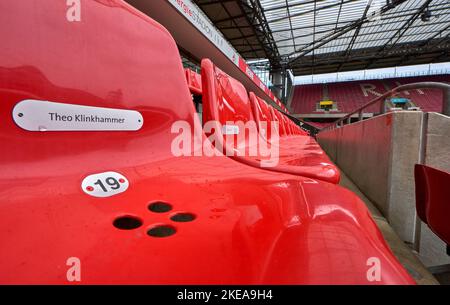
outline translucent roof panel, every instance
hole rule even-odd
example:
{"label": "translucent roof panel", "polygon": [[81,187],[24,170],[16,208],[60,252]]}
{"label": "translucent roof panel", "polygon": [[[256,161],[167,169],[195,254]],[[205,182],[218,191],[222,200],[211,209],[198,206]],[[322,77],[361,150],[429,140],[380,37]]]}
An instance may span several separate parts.
{"label": "translucent roof panel", "polygon": [[267,59],[273,69],[287,68],[297,75],[339,72],[416,64],[432,63],[450,61],[450,0],[228,0],[193,0],[204,12],[245,60],[260,59]]}
{"label": "translucent roof panel", "polygon": [[[450,0],[411,0],[403,1],[393,0],[389,1],[381,0],[259,0],[280,55],[288,61],[300,56],[313,55],[341,52],[349,52],[354,50],[370,48],[388,48],[394,45],[422,41],[449,36],[450,30]],[[428,9],[432,14],[428,21],[422,21],[422,15]],[[388,2],[397,4],[390,7],[386,6]]]}

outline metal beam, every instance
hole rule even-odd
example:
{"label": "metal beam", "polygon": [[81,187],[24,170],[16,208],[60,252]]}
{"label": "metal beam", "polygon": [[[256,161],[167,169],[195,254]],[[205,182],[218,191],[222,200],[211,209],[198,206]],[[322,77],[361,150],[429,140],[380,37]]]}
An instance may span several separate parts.
{"label": "metal beam", "polygon": [[[362,22],[356,29],[354,34],[349,44],[348,45],[347,49],[345,52],[345,60],[347,60],[350,52],[350,50],[352,50],[354,43],[356,40],[358,36],[362,26]],[[369,0],[363,13],[362,18],[363,19],[367,18],[366,17],[373,0]],[[343,63],[338,67],[338,72],[339,72],[341,68]]]}
{"label": "metal beam", "polygon": [[[417,12],[410,17],[396,32],[389,40],[381,49],[378,53],[382,53],[386,50],[388,50],[392,49],[401,38],[408,30],[410,27],[424,10],[425,10],[432,1],[433,0],[426,0],[423,4],[417,11]],[[394,40],[397,35],[398,35],[397,39],[389,46],[390,43]]]}
{"label": "metal beam", "polygon": [[[368,21],[367,15],[365,18],[361,18],[342,28],[338,31],[327,37],[320,38],[318,44],[314,41],[304,47],[289,54],[288,57],[297,53],[302,52],[293,59],[288,62],[288,65],[292,65],[295,61],[316,49],[326,44],[335,39],[352,30],[364,23]],[[383,14],[407,0],[398,0],[390,4],[382,7],[380,14]],[[308,47],[313,46],[312,49]]]}
{"label": "metal beam", "polygon": [[[228,10],[224,4],[224,3],[221,2],[220,4],[221,6],[228,15],[229,16],[231,16],[231,14]],[[240,35],[245,36],[241,29],[238,28],[238,31],[242,34]],[[249,47],[251,48],[254,53],[254,54],[256,58],[257,54],[254,50],[252,46]],[[233,19],[232,22],[236,25],[237,23],[235,19]],[[248,44],[250,43],[247,38],[244,38],[244,40],[246,40]]]}
{"label": "metal beam", "polygon": [[[374,57],[374,53],[378,48],[372,48],[356,50],[351,52],[350,61],[341,55],[344,52],[332,53],[316,55],[314,58],[316,65],[329,65],[347,63],[353,63],[359,61],[368,62],[372,60],[376,62],[383,62],[407,55],[421,56],[420,55],[432,54],[450,49],[450,39],[446,40],[438,39],[427,45],[421,47],[420,43],[414,44],[407,44],[399,45],[397,49],[388,53]],[[294,69],[300,67],[309,67],[312,61],[314,56],[303,57],[302,62],[297,62],[296,65],[290,67]],[[436,49],[437,45],[440,48]],[[445,46],[441,44],[446,43]]]}
{"label": "metal beam", "polygon": [[336,31],[339,23],[339,20],[341,13],[342,8],[344,1],[345,0],[341,0],[339,8],[338,15],[336,21],[336,22],[334,30]]}
{"label": "metal beam", "polygon": [[282,9],[286,8],[299,6],[302,5],[310,4],[316,2],[323,2],[326,0],[311,0],[307,1],[302,1],[298,3],[290,4],[286,3],[288,4],[284,5],[276,6],[264,9],[264,13],[267,12],[275,10]]}
{"label": "metal beam", "polygon": [[[266,17],[262,12],[262,8],[259,1],[255,0],[243,1],[245,0],[236,1],[241,9],[241,10],[245,12],[248,19],[248,15],[246,11],[246,8],[251,11],[253,19],[258,21],[258,24],[253,26],[253,31],[258,40],[265,51],[266,55],[270,62],[274,67],[279,67],[281,64],[281,60],[280,55],[278,51],[277,45],[272,35],[270,28],[267,23]],[[258,25],[261,28],[258,32],[262,35],[258,35],[256,29]],[[251,24],[255,24],[254,23],[250,21]]]}
{"label": "metal beam", "polygon": [[[375,39],[368,39],[364,40],[365,43],[378,42],[381,40],[377,38],[373,38]],[[334,43],[333,48],[338,48],[344,46],[348,46],[348,43],[341,43],[339,44],[335,44]],[[430,38],[426,38],[418,41],[423,42],[423,45],[426,45],[429,41],[433,40]],[[290,44],[279,47],[279,49],[288,48],[294,47],[292,46],[294,45]],[[422,36],[427,34],[410,34],[412,35],[407,35],[402,37],[412,37],[420,35]],[[360,33],[359,37],[368,36],[372,35],[373,37],[373,34],[367,34],[361,35]],[[346,37],[344,38],[340,38],[335,41],[337,41],[345,39],[350,37]],[[379,49],[379,46],[376,46],[377,50],[377,51],[373,53],[377,53]],[[329,52],[327,53],[323,53],[320,55],[325,54],[329,54]],[[384,31],[382,31],[378,32],[380,33],[384,33]],[[339,52],[344,52],[344,50],[340,51],[336,51]],[[388,52],[392,50],[392,48],[388,51],[386,52]],[[389,31],[385,31],[386,32],[391,32]],[[435,36],[439,36],[437,35],[432,35]],[[445,39],[443,38],[442,38],[440,39]],[[302,45],[307,45],[305,44],[304,44]],[[334,52],[332,53],[337,53],[335,52]]]}
{"label": "metal beam", "polygon": [[[421,45],[425,45],[427,44],[431,41],[438,36],[439,36],[444,32],[450,28],[450,24],[449,24],[444,28],[442,29],[431,37]],[[449,36],[448,35],[448,34],[444,37],[440,39],[444,39]]]}
{"label": "metal beam", "polygon": [[[368,33],[359,33],[358,37],[363,38],[361,37],[370,36],[374,36],[374,34],[370,32],[366,32]],[[378,39],[367,39],[363,41],[366,43],[375,42],[381,40],[377,38]],[[390,29],[382,31],[379,31],[375,34],[389,33],[394,31]],[[280,49],[293,47],[295,45],[291,44],[287,44],[289,45],[285,45],[278,47]],[[347,45],[348,47],[348,43],[344,43],[346,44],[334,44],[333,47],[334,48]],[[346,37],[341,37],[335,40],[337,41],[349,38],[351,36],[344,36]],[[441,21],[443,22],[436,23],[436,25],[443,24],[448,24],[448,21]],[[439,32],[440,33],[444,32],[441,30],[435,34],[433,34],[433,37],[439,36]],[[419,34],[413,34],[411,35],[402,36],[404,37],[416,36]],[[296,36],[296,38],[298,38],[310,36],[310,34],[309,34],[305,36]],[[420,28],[420,26],[413,26],[415,27],[410,27],[410,29]],[[298,46],[304,46],[308,44],[306,43],[304,44],[295,44]],[[292,39],[290,38],[288,39],[283,39],[283,41],[287,41]],[[419,35],[426,35],[426,33],[422,33]],[[426,44],[426,41],[430,38],[427,38],[424,44]]]}
{"label": "metal beam", "polygon": [[[383,16],[386,19],[390,20],[394,20],[395,21],[388,23],[398,23],[398,20],[396,20],[397,15],[395,15],[395,12],[385,12]],[[402,12],[402,17],[413,15],[416,11],[416,9],[407,9],[403,11]],[[336,22],[330,22],[328,23],[324,23],[316,26],[318,27],[331,26],[335,26]],[[310,25],[306,25],[304,26],[294,27],[293,30],[310,29],[311,27]],[[435,8],[437,9],[433,9],[433,12],[445,11],[446,13],[448,10],[448,8]],[[289,29],[282,29],[278,30],[273,30],[272,33],[282,32],[289,31]],[[347,25],[351,23],[351,21],[339,21],[338,24],[345,24]]]}
{"label": "metal beam", "polygon": [[[296,46],[295,42],[294,33],[292,27],[292,23],[291,16],[289,8],[288,0],[285,0],[287,13],[288,13],[288,17],[290,26],[292,42],[293,42],[294,48],[295,50]],[[314,3],[315,5],[315,2]]]}
{"label": "metal beam", "polygon": [[[314,13],[323,9],[326,9],[334,7],[340,5],[340,3],[334,3],[332,4],[326,5],[321,7],[306,11],[297,13],[292,15],[291,14],[291,18],[300,16],[305,15],[310,13]],[[269,23],[273,23],[284,20],[287,18],[285,17],[281,17],[279,18],[273,19],[269,21]],[[345,2],[343,3],[346,3],[358,1],[359,0],[344,0]],[[317,2],[317,1],[314,1],[314,5],[316,8]]]}
{"label": "metal beam", "polygon": [[[377,27],[380,25],[376,24],[366,24],[364,28],[365,30],[369,29],[373,27]],[[328,29],[326,30],[316,31],[316,34],[321,33],[327,33],[334,32],[334,29]],[[384,33],[393,32],[396,30],[394,29],[386,29],[388,30],[378,31],[377,30],[376,34]],[[434,26],[442,24],[449,24],[448,19],[443,21],[433,23]],[[309,34],[304,34],[295,36],[295,39],[300,38],[307,37],[311,36],[311,33],[307,33]],[[369,31],[366,32],[368,33],[359,34],[360,37],[374,35],[374,33]],[[391,22],[383,22],[384,26],[392,24],[396,24],[399,22],[397,21],[393,21]],[[291,40],[291,36],[290,38],[279,39],[278,38],[277,43]],[[411,24],[410,29],[420,28],[422,26],[418,25],[412,25]],[[286,31],[290,31],[288,28]],[[307,45],[305,44],[299,44],[302,45]],[[310,26],[309,29],[311,28]]]}
{"label": "metal beam", "polygon": [[229,15],[229,17],[221,19],[213,20],[213,22],[215,25],[219,23],[231,21],[235,21],[233,20],[240,18],[244,18],[245,16],[245,14],[240,14],[233,16]]}
{"label": "metal beam", "polygon": [[232,2],[236,0],[195,0],[195,3],[199,6],[204,6],[218,4]]}

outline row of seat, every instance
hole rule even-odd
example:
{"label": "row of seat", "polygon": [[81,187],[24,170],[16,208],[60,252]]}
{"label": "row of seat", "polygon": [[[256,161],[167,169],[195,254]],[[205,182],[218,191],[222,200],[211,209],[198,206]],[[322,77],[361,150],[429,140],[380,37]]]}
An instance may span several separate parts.
{"label": "row of seat", "polygon": [[[278,110],[268,104],[253,92],[248,93],[242,83],[228,75],[217,67],[208,59],[203,59],[201,63],[202,98],[203,106],[203,124],[213,121],[221,124],[217,129],[221,135],[220,147],[225,154],[238,161],[255,167],[318,179],[333,183],[338,183],[340,175],[338,169],[330,160],[315,140]],[[277,152],[277,160],[273,161],[273,155],[263,156],[258,150],[262,143]],[[189,72],[188,86],[192,88],[193,72]],[[244,127],[253,122],[257,128],[249,130]],[[240,127],[232,122],[244,122]],[[254,143],[253,139],[259,139],[259,143]],[[258,152],[250,155],[249,151]],[[242,152],[240,156],[236,151]]]}
{"label": "row of seat", "polygon": [[[252,102],[252,110],[255,111],[254,106],[255,103],[260,103],[264,104],[264,110],[268,108],[269,116],[264,119],[269,122],[273,121],[277,121],[279,124],[279,132],[280,136],[295,135],[305,135],[308,133],[302,129],[291,120],[289,119],[277,109],[268,104],[262,99],[257,96],[252,92],[250,92],[251,96],[258,101]],[[194,95],[202,95],[202,86],[201,75],[192,70],[188,68],[185,68],[186,81],[187,81],[190,92]]]}
{"label": "row of seat", "polygon": [[[86,284],[414,284],[413,280],[388,248],[367,209],[358,197],[338,185],[300,176],[259,169],[222,156],[197,155],[197,148],[186,141],[183,156],[173,152],[174,141],[180,137],[176,127],[180,122],[187,126],[184,135],[207,141],[205,134],[195,134],[199,119],[192,102],[176,43],[164,27],[121,0],[83,1],[83,19],[75,25],[65,19],[67,8],[65,1],[24,1],[2,0],[0,4],[0,20],[9,26],[0,27],[0,35],[6,48],[0,48],[0,137],[2,144],[2,157],[0,161],[0,283],[21,284]],[[15,124],[12,114],[15,106],[26,99],[49,101],[61,106],[76,105],[137,111],[143,116],[140,130],[100,131],[27,131]],[[108,197],[89,196],[81,182],[92,174],[111,172],[122,174],[121,183],[128,181],[127,190]],[[374,281],[367,277],[369,258],[378,258],[382,271],[381,279]],[[202,92],[214,90],[208,82],[202,76]],[[209,74],[210,68],[206,67],[202,74]],[[21,120],[34,119],[25,115]]]}

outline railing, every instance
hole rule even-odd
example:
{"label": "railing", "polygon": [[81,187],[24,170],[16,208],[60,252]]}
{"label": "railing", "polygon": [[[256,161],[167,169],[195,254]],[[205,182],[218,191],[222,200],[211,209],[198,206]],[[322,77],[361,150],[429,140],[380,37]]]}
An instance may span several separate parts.
{"label": "railing", "polygon": [[351,123],[351,119],[354,114],[358,114],[358,121],[361,121],[363,118],[363,110],[368,107],[381,101],[380,108],[380,114],[384,114],[386,111],[386,99],[393,96],[397,93],[404,91],[416,89],[441,89],[443,92],[443,102],[442,109],[441,113],[445,115],[450,116],[450,85],[444,83],[432,82],[421,82],[417,83],[414,83],[402,85],[395,88],[376,98],[343,117],[335,122],[331,125],[327,127],[320,130],[319,132],[336,128],[342,127],[346,122],[347,124]]}

